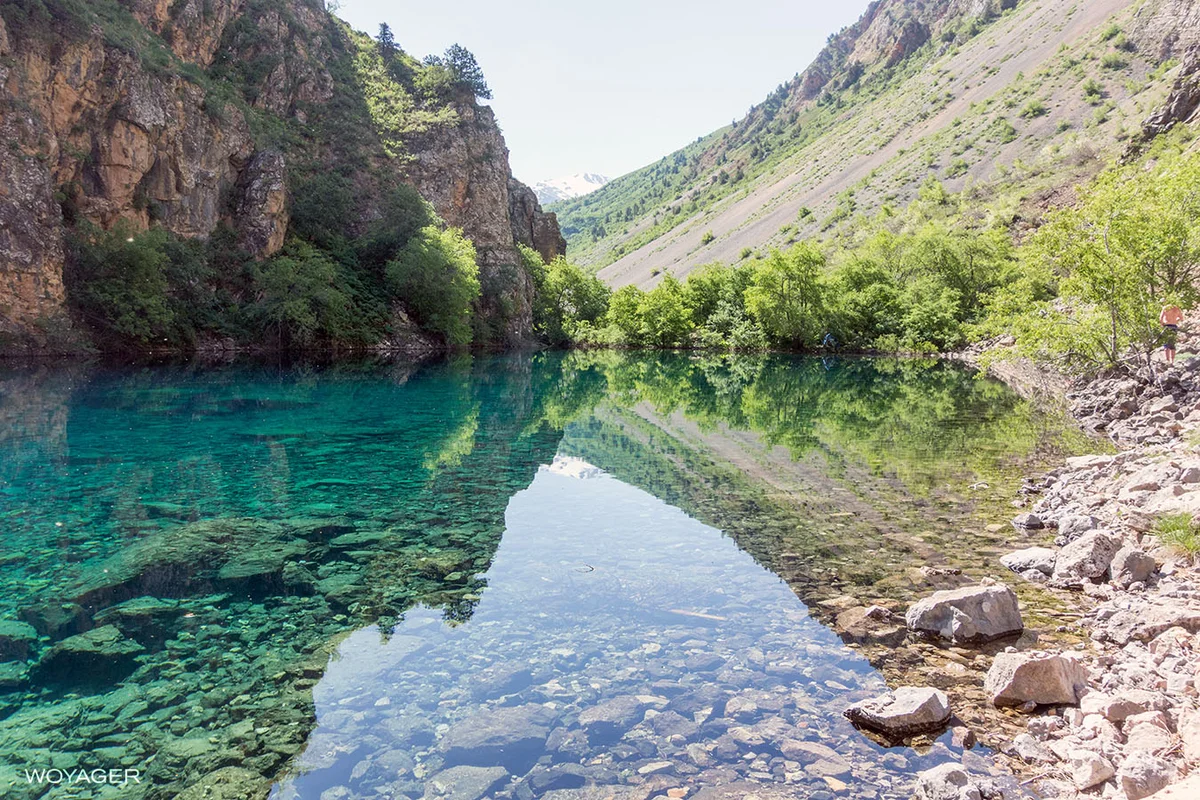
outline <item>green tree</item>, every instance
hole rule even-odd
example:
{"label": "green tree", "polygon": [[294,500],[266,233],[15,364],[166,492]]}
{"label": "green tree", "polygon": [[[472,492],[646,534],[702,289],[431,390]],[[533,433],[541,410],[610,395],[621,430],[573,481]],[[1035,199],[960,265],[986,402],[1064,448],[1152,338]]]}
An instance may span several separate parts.
{"label": "green tree", "polygon": [[443,56],[427,56],[424,63],[429,67],[442,68],[448,71],[454,82],[470,89],[476,97],[483,99],[492,99],[493,95],[487,83],[474,55],[464,47],[456,43],[447,49]]}
{"label": "green tree", "polygon": [[1088,368],[1120,363],[1132,350],[1148,361],[1159,339],[1158,311],[1168,301],[1188,308],[1196,304],[1200,262],[1200,154],[1165,155],[1151,171],[1139,162],[1104,173],[1084,194],[1078,207],[1057,210],[1031,240],[1026,255],[1033,270],[1043,270],[1053,275],[1063,302],[1036,304],[1010,321],[1026,351],[1060,360],[1066,366]]}
{"label": "green tree", "polygon": [[642,343],[642,329],[640,312],[645,292],[635,285],[627,285],[616,290],[611,297],[605,319],[608,325],[616,329],[625,344],[638,345]]}
{"label": "green tree", "polygon": [[166,273],[171,262],[165,251],[168,234],[160,228],[138,233],[129,225],[119,224],[108,232],[85,226],[73,238],[66,277],[68,295],[74,308],[88,325],[101,334],[107,334],[130,343],[165,346],[175,343],[175,316],[168,303],[168,283]]}
{"label": "green tree", "polygon": [[599,279],[561,257],[554,259],[549,265],[545,264],[537,253],[527,248],[522,248],[523,260],[533,279],[534,285],[533,320],[535,333],[548,343],[557,346],[567,345],[576,340],[582,329],[590,329],[601,319],[608,307],[611,290]]}
{"label": "green tree", "polygon": [[687,343],[688,337],[694,326],[686,304],[684,290],[679,281],[673,275],[666,275],[656,287],[643,295],[638,306],[642,337],[647,343],[659,347],[678,347]]}
{"label": "green tree", "polygon": [[255,292],[253,314],[263,331],[274,338],[277,343],[285,347],[308,346],[320,338],[332,340],[348,335],[354,327],[355,312],[351,299],[338,287],[341,282],[337,264],[324,253],[304,242],[292,239],[281,253],[260,266],[254,280]]}
{"label": "green tree", "polygon": [[770,339],[785,346],[800,347],[815,344],[820,336],[824,320],[822,284],[822,270],[825,264],[825,257],[816,247],[802,241],[785,252],[773,249],[768,257],[756,267],[750,284],[745,293],[746,308],[757,321]]}
{"label": "green tree", "polygon": [[475,248],[458,228],[441,230],[434,226],[426,226],[407,243],[386,267],[387,281],[393,295],[407,307],[421,326],[442,335],[447,343],[456,346],[468,345],[472,338],[471,316],[473,304],[481,294]]}

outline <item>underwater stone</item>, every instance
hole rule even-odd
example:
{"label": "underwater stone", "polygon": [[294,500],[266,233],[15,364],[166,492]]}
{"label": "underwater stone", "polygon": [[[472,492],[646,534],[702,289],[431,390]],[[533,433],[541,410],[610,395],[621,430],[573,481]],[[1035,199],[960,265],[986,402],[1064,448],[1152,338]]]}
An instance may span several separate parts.
{"label": "underwater stone", "polygon": [[528,704],[520,706],[499,708],[481,711],[453,725],[442,740],[441,745],[448,766],[463,764],[482,766],[505,766],[516,772],[525,772],[543,751],[555,715],[548,709],[538,704]]}
{"label": "underwater stone", "polygon": [[93,616],[95,623],[100,626],[111,624],[116,626],[126,635],[143,642],[160,642],[169,637],[171,633],[171,623],[175,621],[183,614],[183,610],[177,602],[159,599],[154,597],[142,596],[102,610]]}
{"label": "underwater stone", "polygon": [[81,606],[71,603],[46,602],[21,609],[18,615],[23,621],[33,626],[39,634],[55,638],[84,632],[88,626],[87,616]]}
{"label": "underwater stone", "polygon": [[128,675],[136,666],[135,657],[146,650],[140,644],[125,638],[116,626],[108,625],[63,640],[46,652],[36,666],[36,673],[39,679],[75,683],[101,683],[118,681]]}
{"label": "underwater stone", "polygon": [[262,775],[247,769],[236,767],[224,767],[208,774],[188,786],[176,796],[175,800],[260,800],[266,797],[270,788],[270,782],[265,780]]}
{"label": "underwater stone", "polygon": [[455,766],[445,770],[432,777],[426,785],[424,797],[428,800],[480,800],[488,795],[500,784],[508,778],[508,772],[502,767]]}
{"label": "underwater stone", "polygon": [[38,634],[35,628],[27,623],[3,619],[0,623],[0,661],[17,660],[24,660],[28,658],[31,649],[38,639]]}

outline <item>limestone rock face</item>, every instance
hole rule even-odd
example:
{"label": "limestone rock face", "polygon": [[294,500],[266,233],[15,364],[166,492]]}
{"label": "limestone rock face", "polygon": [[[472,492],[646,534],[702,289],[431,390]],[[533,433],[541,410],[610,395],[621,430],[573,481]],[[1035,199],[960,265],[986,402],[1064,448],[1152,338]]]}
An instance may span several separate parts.
{"label": "limestone rock face", "polygon": [[1086,669],[1078,660],[1067,656],[1036,653],[1014,653],[998,653],[985,679],[985,689],[996,706],[1018,706],[1031,701],[1040,705],[1077,703],[1082,689],[1087,683]]}
{"label": "limestone rock face", "polygon": [[241,196],[239,200],[237,216],[240,230],[239,245],[247,251],[259,257],[266,257],[278,251],[283,245],[286,236],[289,219],[287,203],[287,183],[286,166],[283,154],[275,149],[254,153],[242,174]]}
{"label": "limestone rock face", "polygon": [[438,126],[416,138],[410,146],[416,158],[406,169],[407,176],[449,225],[462,228],[473,242],[478,254],[483,312],[495,325],[502,338],[513,343],[527,337],[532,325],[532,282],[524,270],[516,247],[510,217],[508,150],[490,108],[476,105],[470,97],[460,96],[454,106],[459,122],[452,126]]}
{"label": "limestone rock face", "polygon": [[911,630],[935,636],[957,643],[979,643],[993,640],[1022,631],[1023,625],[1015,593],[1009,587],[1002,585],[964,587],[960,589],[940,591],[913,604],[906,613],[906,623]]}
{"label": "limestone rock face", "polygon": [[565,255],[567,244],[559,229],[556,214],[543,211],[533,190],[514,178],[510,178],[508,187],[510,204],[510,215],[514,239],[519,243],[535,249],[547,263],[559,256]]}
{"label": "limestone rock face", "polygon": [[[207,237],[222,222],[233,224],[241,245],[261,258],[281,248],[289,226],[289,166],[318,157],[337,167],[337,141],[314,145],[295,153],[256,143],[246,114],[222,92],[242,90],[225,85],[214,98],[182,68],[155,69],[106,41],[103,31],[58,27],[20,36],[0,20],[0,133],[8,143],[0,153],[0,349],[20,341],[37,345],[48,322],[65,321],[64,241],[68,226],[82,220],[107,228],[122,220],[141,230],[155,224],[183,237]],[[465,92],[447,100],[452,121],[405,135],[403,156],[387,155],[368,129],[352,171],[358,218],[345,221],[351,229],[361,229],[378,216],[380,200],[397,182],[412,183],[448,224],[462,228],[478,252],[482,295],[479,306],[494,339],[517,343],[531,337],[533,287],[515,248],[519,239],[551,259],[566,250],[554,215],[544,213],[522,185],[511,179],[507,148],[492,112]],[[140,23],[182,61],[203,68],[230,63],[274,64],[244,96],[256,113],[304,123],[339,110],[352,86],[339,86],[329,64],[355,45],[319,0],[255,4],[242,0],[122,0]]]}

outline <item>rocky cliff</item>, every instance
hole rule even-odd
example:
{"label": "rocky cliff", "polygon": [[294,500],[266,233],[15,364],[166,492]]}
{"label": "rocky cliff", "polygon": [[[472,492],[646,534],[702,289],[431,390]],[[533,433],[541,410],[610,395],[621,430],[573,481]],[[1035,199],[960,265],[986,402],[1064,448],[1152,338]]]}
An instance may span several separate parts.
{"label": "rocky cliff", "polygon": [[348,181],[354,203],[342,226],[353,233],[382,218],[384,197],[401,181],[414,185],[448,225],[461,227],[477,248],[483,294],[479,305],[497,339],[515,343],[530,335],[530,283],[515,247],[518,240],[548,255],[563,252],[556,221],[523,196],[513,199],[507,148],[491,111],[470,93],[450,88],[423,96],[397,82],[381,99],[377,76],[364,69],[364,54],[377,58],[370,40],[349,30],[325,10],[322,0],[97,0],[15,0],[0,7],[0,131],[7,143],[0,151],[0,338],[39,342],[70,328],[64,270],[68,232],[86,222],[108,229],[120,220],[142,230],[156,225],[182,237],[207,237],[223,223],[233,227],[241,247],[261,258],[280,250],[288,233],[296,184],[326,170]]}

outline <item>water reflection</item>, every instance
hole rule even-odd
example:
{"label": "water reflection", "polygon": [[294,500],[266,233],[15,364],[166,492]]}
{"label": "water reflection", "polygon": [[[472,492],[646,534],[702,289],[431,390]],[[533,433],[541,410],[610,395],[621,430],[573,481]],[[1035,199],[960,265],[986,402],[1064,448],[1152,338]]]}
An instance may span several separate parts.
{"label": "water reflection", "polygon": [[[859,546],[909,523],[904,511],[953,482],[964,484],[1043,443],[1053,426],[1000,386],[939,362],[723,358],[576,353],[409,364],[111,368],[95,367],[8,369],[0,373],[0,753],[6,797],[37,797],[55,789],[24,781],[23,767],[138,768],[146,780],[120,789],[120,797],[261,796],[300,752],[315,752],[313,692],[342,641],[357,642],[368,625],[387,631],[404,617],[403,636],[433,636],[420,653],[505,623],[510,634],[535,604],[562,601],[531,592],[547,556],[530,545],[499,574],[492,568],[510,502],[557,453],[584,457],[650,494],[611,495],[606,513],[620,519],[657,497],[720,529],[809,600],[803,586],[880,585],[880,563],[903,566],[929,554],[890,544]],[[702,525],[687,535],[713,544],[707,567],[693,548],[686,569],[659,552],[667,545],[626,541],[619,530],[607,539],[637,554],[597,575],[547,573],[555,587],[576,586],[559,635],[604,638],[589,619],[631,622],[625,643],[677,628],[700,641],[717,620],[652,618],[632,598],[664,599],[670,590],[744,608],[739,590],[791,609],[779,629],[745,618],[727,653],[743,660],[778,636],[826,637],[787,591]],[[602,646],[584,692],[564,684],[579,702],[632,682]],[[599,516],[564,533],[548,527],[534,541],[581,548],[595,544],[606,519]],[[642,659],[663,680],[716,686],[711,670],[680,678],[677,650],[660,641],[668,655]],[[115,796],[113,787],[83,786],[73,796]],[[642,563],[656,565],[660,586],[646,586]],[[460,629],[417,622],[427,618],[468,624]],[[510,594],[489,583],[512,575]],[[615,618],[607,609],[616,597],[627,603]]]}
{"label": "water reflection", "polygon": [[348,637],[314,691],[318,724],[295,771],[274,793],[276,798],[452,797],[630,797],[751,780],[792,786],[802,797],[854,785],[857,798],[898,796],[910,772],[956,757],[944,743],[924,752],[888,753],[854,731],[840,714],[847,702],[880,691],[883,682],[862,657],[846,649],[828,629],[812,620],[789,588],[722,535],[651,496],[581,464],[560,459],[511,500],[505,534],[487,578],[490,586],[470,623],[448,627],[432,612],[414,611],[386,637],[376,627]]}

